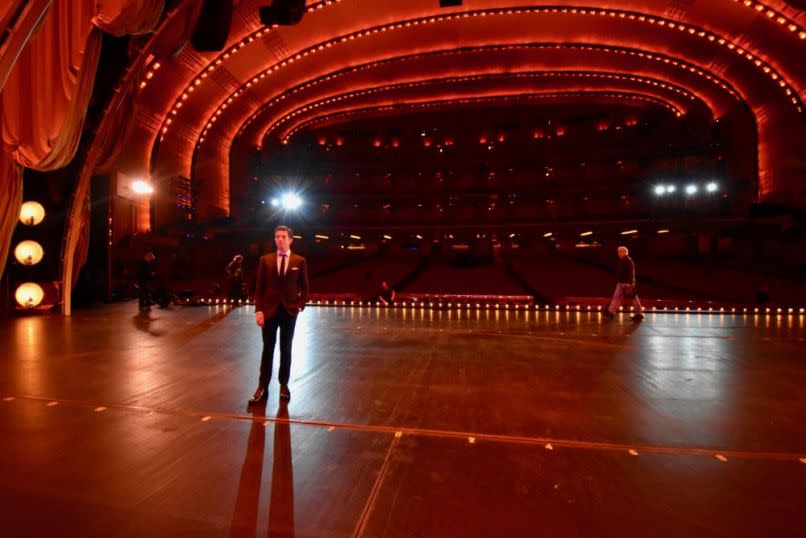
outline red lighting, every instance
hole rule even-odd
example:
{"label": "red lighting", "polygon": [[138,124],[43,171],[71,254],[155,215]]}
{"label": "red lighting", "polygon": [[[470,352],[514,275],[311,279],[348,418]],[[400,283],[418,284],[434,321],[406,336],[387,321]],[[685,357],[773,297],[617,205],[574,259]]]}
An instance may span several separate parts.
{"label": "red lighting", "polygon": [[400,143],[398,139],[393,139],[392,142],[392,147],[396,148],[399,147]]}
{"label": "red lighting", "polygon": [[566,130],[565,127],[558,127],[555,132],[556,135],[559,136],[563,136],[566,134]]}
{"label": "red lighting", "polygon": [[321,145],[325,145],[326,143],[326,138],[324,137],[320,137],[318,140],[318,144]]}
{"label": "red lighting", "polygon": [[336,138],[336,144],[337,146],[341,146],[344,144],[344,140],[343,137],[340,136]]}
{"label": "red lighting", "polygon": [[426,147],[430,147],[432,144],[432,140],[429,138],[427,137],[423,139],[423,145]]}
{"label": "red lighting", "polygon": [[481,137],[480,135],[479,142],[481,144],[487,144],[487,142],[488,140],[486,135],[482,135]]}
{"label": "red lighting", "polygon": [[374,139],[373,142],[373,147],[377,148],[381,147],[382,143],[380,139]]}
{"label": "red lighting", "polygon": [[541,139],[545,137],[545,135],[544,131],[538,129],[533,132],[533,138],[536,139]]}

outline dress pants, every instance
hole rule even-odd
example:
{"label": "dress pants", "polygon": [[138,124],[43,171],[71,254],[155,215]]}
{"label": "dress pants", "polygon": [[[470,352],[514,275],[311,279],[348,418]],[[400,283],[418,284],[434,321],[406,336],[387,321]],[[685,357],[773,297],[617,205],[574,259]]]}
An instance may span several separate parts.
{"label": "dress pants", "polygon": [[266,317],[264,325],[262,329],[263,347],[260,369],[259,387],[268,387],[272,371],[274,350],[278,328],[280,333],[280,356],[279,381],[281,385],[287,385],[290,377],[292,343],[296,321],[296,316],[290,315],[282,304],[272,317]]}

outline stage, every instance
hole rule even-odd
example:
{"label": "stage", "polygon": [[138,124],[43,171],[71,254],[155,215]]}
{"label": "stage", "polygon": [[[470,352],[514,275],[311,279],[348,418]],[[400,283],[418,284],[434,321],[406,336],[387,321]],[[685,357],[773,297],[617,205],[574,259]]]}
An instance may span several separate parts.
{"label": "stage", "polygon": [[383,309],[375,307],[308,307],[297,324],[288,408],[278,406],[277,361],[267,406],[248,412],[245,402],[255,389],[261,343],[252,307],[198,306],[138,314],[136,301],[75,312],[72,317],[44,316],[0,320],[0,335],[5,348],[0,364],[0,505],[3,536],[469,536],[781,536],[798,534],[806,506],[806,315],[650,314],[638,325],[623,315],[606,322],[598,312]]}

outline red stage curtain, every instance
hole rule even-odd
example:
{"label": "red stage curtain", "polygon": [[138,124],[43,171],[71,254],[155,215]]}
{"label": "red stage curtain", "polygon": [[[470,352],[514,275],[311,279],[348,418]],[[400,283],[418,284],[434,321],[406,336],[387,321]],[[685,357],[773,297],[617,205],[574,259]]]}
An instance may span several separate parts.
{"label": "red stage curtain", "polygon": [[12,233],[18,221],[22,199],[22,166],[11,159],[9,155],[0,151],[0,178],[4,179],[0,193],[0,260],[4,260],[0,265],[0,277],[2,277],[5,267],[5,262],[8,258]]}
{"label": "red stage curtain", "polygon": [[7,245],[16,222],[21,188],[21,172],[18,164],[44,171],[59,169],[67,165],[75,156],[95,78],[101,46],[101,30],[116,35],[148,33],[159,23],[166,0],[54,0],[45,18],[16,61],[0,94],[0,136],[3,154],[0,158],[0,209],[6,208],[2,215],[12,214],[7,210],[18,205],[9,224],[4,216],[0,224],[0,265],[4,265],[7,258]]}

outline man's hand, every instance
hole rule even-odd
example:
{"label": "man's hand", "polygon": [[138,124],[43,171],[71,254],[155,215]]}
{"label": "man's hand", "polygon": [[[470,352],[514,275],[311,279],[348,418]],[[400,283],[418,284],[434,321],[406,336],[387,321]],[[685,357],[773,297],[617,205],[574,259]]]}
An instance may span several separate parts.
{"label": "man's hand", "polygon": [[265,320],[264,317],[264,313],[260,311],[259,311],[257,312],[256,313],[256,322],[259,327],[264,327]]}

